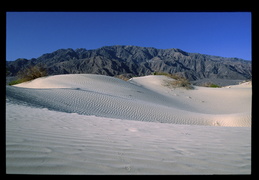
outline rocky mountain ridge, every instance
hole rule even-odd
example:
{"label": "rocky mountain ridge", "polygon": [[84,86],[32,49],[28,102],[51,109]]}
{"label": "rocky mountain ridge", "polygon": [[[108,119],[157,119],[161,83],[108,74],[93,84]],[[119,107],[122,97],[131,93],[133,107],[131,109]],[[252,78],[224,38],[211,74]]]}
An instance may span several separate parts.
{"label": "rocky mountain ridge", "polygon": [[6,61],[6,66],[9,76],[15,76],[18,71],[28,66],[39,64],[39,63],[44,65],[50,75],[61,74],[69,74],[84,73],[99,74],[113,76],[124,74],[130,77],[148,75],[154,72],[158,72],[177,73],[192,81],[203,79],[214,79],[237,80],[244,80],[251,79],[251,61],[235,58],[227,58],[196,53],[189,53],[179,49],[158,49],[151,47],[128,46],[118,45],[114,46],[105,46],[97,49],[87,50],[83,48],[73,49],[70,48],[57,50],[51,53],[47,53],[37,58],[27,59],[18,59],[15,61]]}

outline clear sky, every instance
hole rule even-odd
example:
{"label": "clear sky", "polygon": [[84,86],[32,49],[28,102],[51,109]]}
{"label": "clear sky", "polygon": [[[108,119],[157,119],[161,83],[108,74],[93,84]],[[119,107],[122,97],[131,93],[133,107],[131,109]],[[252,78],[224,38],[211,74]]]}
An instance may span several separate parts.
{"label": "clear sky", "polygon": [[191,13],[181,12],[183,13],[169,12],[137,12],[6,12],[6,60],[15,60],[19,58],[24,58],[29,59],[38,57],[45,53],[49,53],[62,48],[78,48],[95,49],[103,46],[116,45],[133,45],[147,47],[153,47],[161,49],[178,48],[188,52],[192,52],[227,57],[235,57],[247,60],[251,60],[251,13],[247,12],[205,13],[195,12]]}

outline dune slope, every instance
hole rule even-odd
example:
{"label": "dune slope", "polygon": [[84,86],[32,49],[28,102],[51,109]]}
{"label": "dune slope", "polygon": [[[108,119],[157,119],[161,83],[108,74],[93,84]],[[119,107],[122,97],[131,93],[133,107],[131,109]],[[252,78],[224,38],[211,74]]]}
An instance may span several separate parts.
{"label": "dune slope", "polygon": [[171,124],[151,122],[146,122],[81,115],[73,113],[68,113],[60,112],[14,104],[7,102],[6,139],[6,170],[7,174],[247,174],[251,173],[251,131],[249,127],[230,127],[198,126]]}

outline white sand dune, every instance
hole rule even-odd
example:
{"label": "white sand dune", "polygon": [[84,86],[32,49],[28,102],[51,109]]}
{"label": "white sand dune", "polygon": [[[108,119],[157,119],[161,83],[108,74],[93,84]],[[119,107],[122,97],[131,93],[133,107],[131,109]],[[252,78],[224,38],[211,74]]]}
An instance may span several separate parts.
{"label": "white sand dune", "polygon": [[6,86],[6,170],[8,174],[247,174],[251,173],[251,84],[248,83],[224,88],[209,88],[197,87],[193,90],[187,90],[179,88],[173,89],[163,85],[169,79],[164,76],[150,76],[134,78],[127,82],[111,77],[87,74],[79,74],[75,75],[60,75],[41,78],[14,86]]}
{"label": "white sand dune", "polygon": [[15,87],[9,88],[16,92],[16,96],[23,101],[36,104],[54,110],[88,115],[92,115],[122,119],[156,122],[179,124],[206,125],[229,126],[251,126],[251,87],[247,86],[234,86],[231,88],[208,88],[196,87],[196,90],[172,89],[163,85],[168,78],[164,76],[150,76],[134,78],[128,82],[118,79],[106,76],[85,74],[78,74],[76,75],[62,75],[40,78],[30,82],[20,84]]}

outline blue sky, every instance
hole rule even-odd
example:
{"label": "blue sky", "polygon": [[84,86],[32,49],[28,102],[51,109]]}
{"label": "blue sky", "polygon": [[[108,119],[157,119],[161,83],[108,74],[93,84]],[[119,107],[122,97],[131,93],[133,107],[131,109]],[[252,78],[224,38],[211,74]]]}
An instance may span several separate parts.
{"label": "blue sky", "polygon": [[185,12],[180,13],[172,12],[74,12],[6,12],[6,60],[15,60],[19,58],[24,58],[29,59],[38,57],[45,53],[49,53],[62,48],[78,48],[95,49],[103,46],[116,45],[133,45],[147,47],[153,47],[161,49],[178,48],[188,52],[192,52],[227,57],[235,57],[247,60],[251,60],[251,13],[247,12],[206,13],[196,12],[189,13]]}

